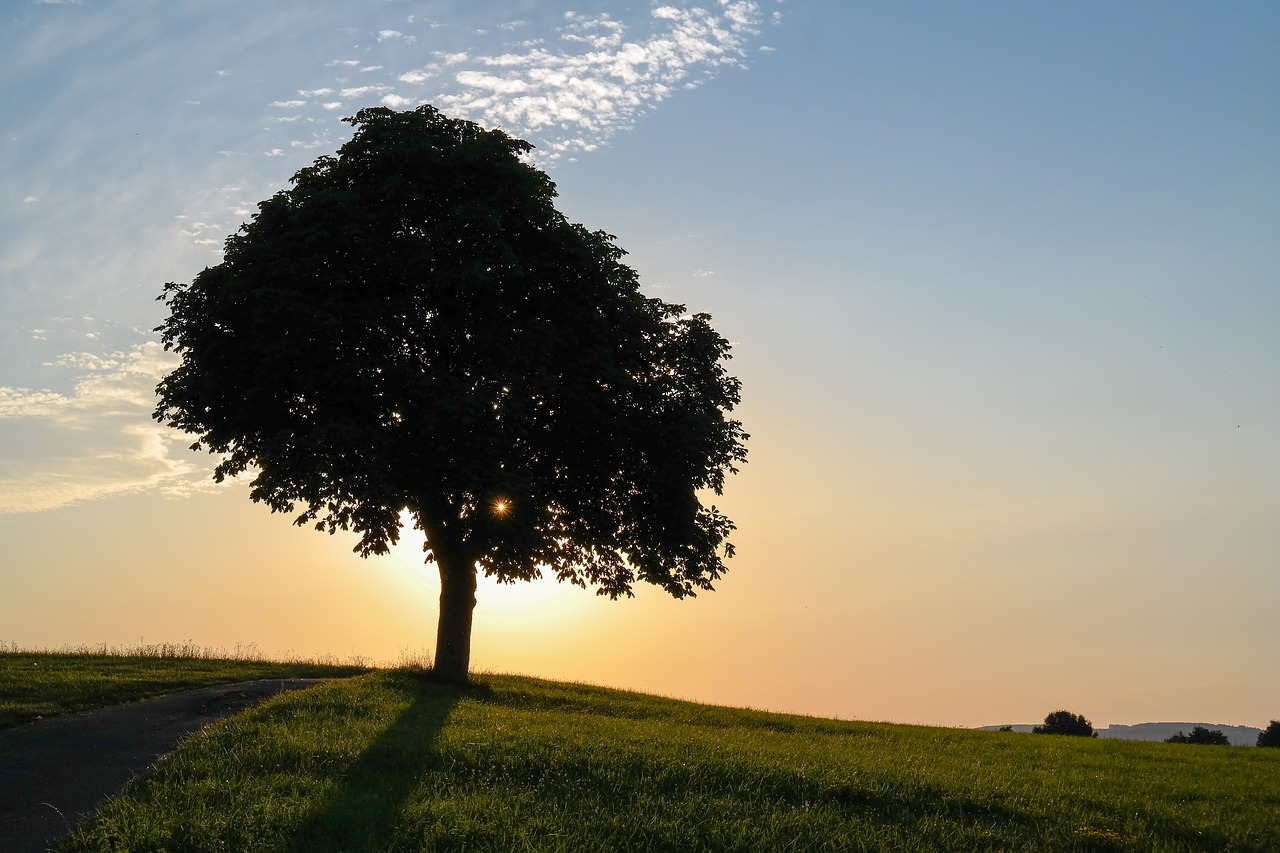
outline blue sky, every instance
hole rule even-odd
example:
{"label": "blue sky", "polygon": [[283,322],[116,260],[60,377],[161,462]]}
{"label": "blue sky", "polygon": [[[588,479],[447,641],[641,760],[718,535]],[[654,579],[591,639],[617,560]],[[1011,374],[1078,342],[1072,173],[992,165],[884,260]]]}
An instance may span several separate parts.
{"label": "blue sky", "polygon": [[[159,288],[218,261],[221,241],[297,169],[336,149],[348,129],[338,120],[363,106],[423,103],[530,139],[570,218],[616,234],[649,292],[711,314],[734,346],[752,457],[722,503],[740,526],[740,552],[716,593],[676,604],[651,593],[617,605],[567,591],[487,591],[476,614],[481,664],[782,710],[949,724],[1028,722],[1064,706],[1102,723],[1174,718],[1262,725],[1280,709],[1279,628],[1267,610],[1280,588],[1280,11],[1272,3],[832,3],[762,0],[651,3],[185,2],[12,3],[0,39],[5,157],[0,158],[0,546],[0,640],[32,644],[176,639],[388,657],[430,643],[435,611],[429,570],[353,557],[349,542],[300,531],[250,505],[243,487],[212,488],[209,461],[149,420],[152,388],[169,363],[155,344]],[[279,596],[311,603],[279,617]]]}

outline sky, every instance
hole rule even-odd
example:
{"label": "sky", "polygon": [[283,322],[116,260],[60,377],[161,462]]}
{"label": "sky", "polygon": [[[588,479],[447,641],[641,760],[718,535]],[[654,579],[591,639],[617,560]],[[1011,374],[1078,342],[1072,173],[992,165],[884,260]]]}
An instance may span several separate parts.
{"label": "sky", "polygon": [[717,503],[737,524],[737,553],[715,591],[679,602],[652,588],[616,602],[549,581],[480,589],[473,638],[473,667],[614,686],[702,701],[841,718],[955,726],[1035,722],[1062,707],[1101,725],[1167,720],[1265,726],[1280,706],[1280,146],[1280,6],[1270,2],[905,3],[736,0],[442,2],[351,0],[13,0],[0,15],[0,510],[0,643],[30,646],[172,642],[388,662],[431,653],[439,584],[411,535],[390,556],[361,560],[353,536],[318,534],[249,501],[245,483],[212,484],[213,460],[150,418],[155,383],[176,361],[157,344],[161,288],[219,262],[222,242],[298,169],[337,149],[350,130],[340,119],[367,105],[408,109],[422,102],[531,141],[569,219],[615,234],[647,293],[708,313],[732,344],[751,456]]}

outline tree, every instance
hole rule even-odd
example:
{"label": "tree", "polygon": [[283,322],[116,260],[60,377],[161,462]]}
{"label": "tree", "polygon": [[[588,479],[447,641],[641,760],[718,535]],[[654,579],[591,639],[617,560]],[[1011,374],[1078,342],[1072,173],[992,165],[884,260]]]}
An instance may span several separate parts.
{"label": "tree", "polygon": [[1088,737],[1097,737],[1090,722],[1083,716],[1063,710],[1059,710],[1048,714],[1043,725],[1034,727],[1031,731],[1035,734],[1049,734]]}
{"label": "tree", "polygon": [[730,345],[712,328],[709,317],[644,295],[611,235],[571,223],[552,205],[557,191],[547,175],[522,160],[530,144],[423,106],[411,112],[365,108],[349,119],[355,134],[337,152],[300,171],[225,243],[223,260],[185,284],[167,283],[161,297],[171,313],[157,331],[182,360],[157,388],[156,419],[198,437],[192,448],[221,455],[214,480],[252,473],[250,498],[324,531],[356,531],[361,556],[385,553],[397,540],[402,509],[426,535],[426,561],[435,563],[442,581],[434,672],[445,679],[466,680],[478,570],[503,582],[534,579],[543,572],[616,599],[644,580],[679,598],[712,589],[733,553],[731,520],[699,499],[699,490],[719,493],[745,455],[743,426],[726,415],[739,401],[740,383],[723,369]]}
{"label": "tree", "polygon": [[1280,748],[1280,721],[1272,720],[1267,728],[1263,731],[1259,733],[1256,744],[1258,747],[1275,748]]}
{"label": "tree", "polygon": [[1181,732],[1166,739],[1165,743],[1176,743],[1210,745],[1231,745],[1228,737],[1220,730],[1210,730],[1205,727],[1197,725],[1193,727],[1189,735]]}

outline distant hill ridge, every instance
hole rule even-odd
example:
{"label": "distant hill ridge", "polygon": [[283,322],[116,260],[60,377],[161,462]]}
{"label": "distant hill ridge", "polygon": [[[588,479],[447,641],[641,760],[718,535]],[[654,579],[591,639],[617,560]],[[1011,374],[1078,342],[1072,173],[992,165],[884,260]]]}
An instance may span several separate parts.
{"label": "distant hill ridge", "polygon": [[[1106,727],[1094,727],[1099,738],[1144,741],[1164,741],[1168,738],[1179,733],[1189,734],[1195,726],[1201,726],[1211,731],[1220,730],[1234,746],[1256,746],[1258,736],[1263,730],[1257,727],[1195,722],[1149,722],[1129,725],[1113,724]],[[1011,726],[1014,732],[1028,733],[1038,724],[1016,724]],[[982,731],[998,731],[1005,726],[979,726]]]}

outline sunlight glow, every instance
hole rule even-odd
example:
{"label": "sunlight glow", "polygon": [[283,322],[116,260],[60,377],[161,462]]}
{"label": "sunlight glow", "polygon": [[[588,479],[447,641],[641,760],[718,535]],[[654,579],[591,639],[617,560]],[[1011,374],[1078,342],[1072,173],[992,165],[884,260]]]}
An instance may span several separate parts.
{"label": "sunlight glow", "polygon": [[[482,575],[478,578],[476,624],[485,623],[484,631],[494,636],[510,633],[523,635],[532,630],[547,630],[587,616],[586,609],[595,601],[595,596],[590,592],[547,576],[534,580],[503,584]],[[390,548],[389,559],[403,569],[402,581],[428,600],[432,600],[438,595],[439,581],[434,564],[426,562],[424,553],[425,535],[414,527],[413,515],[403,510],[400,516],[402,527],[398,542]],[[510,500],[500,500],[492,504],[496,513],[510,512]]]}

